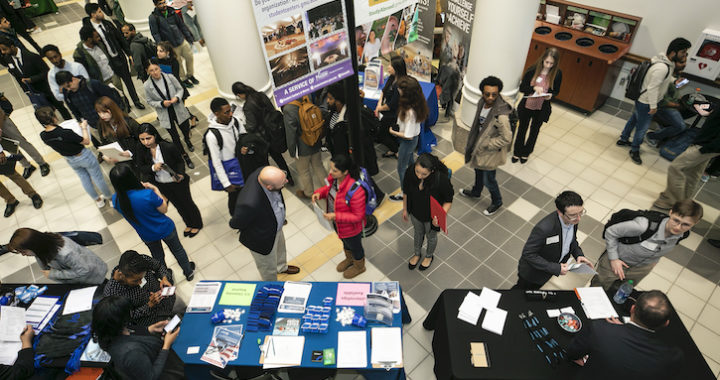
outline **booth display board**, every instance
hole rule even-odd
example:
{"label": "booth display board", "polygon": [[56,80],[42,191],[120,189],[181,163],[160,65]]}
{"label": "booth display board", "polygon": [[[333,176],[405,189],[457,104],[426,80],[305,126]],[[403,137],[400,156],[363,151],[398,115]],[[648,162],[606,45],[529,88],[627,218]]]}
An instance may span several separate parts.
{"label": "booth display board", "polygon": [[405,8],[401,8],[388,15],[383,15],[370,21],[361,24],[360,21],[366,18],[356,15],[357,25],[355,29],[358,64],[368,64],[373,58],[389,54],[418,39],[418,21],[419,17],[417,4],[413,2]]}
{"label": "booth display board", "polygon": [[444,15],[445,19],[440,59],[440,67],[448,65],[453,69],[458,70],[463,78],[466,71],[473,26],[475,9],[475,1],[465,0],[447,0],[447,8]]}
{"label": "booth display board", "polygon": [[416,78],[421,81],[429,82],[431,80],[432,66],[432,56],[434,40],[434,32],[436,5],[436,0],[419,0],[417,6],[418,21],[417,26],[417,40],[404,46],[398,53],[404,58],[406,63],[408,74]]}
{"label": "booth display board", "polygon": [[252,0],[258,31],[263,42],[263,50],[272,79],[276,104],[281,106],[349,76],[354,73],[351,58],[345,7],[345,0],[307,0],[299,1],[277,0]]}

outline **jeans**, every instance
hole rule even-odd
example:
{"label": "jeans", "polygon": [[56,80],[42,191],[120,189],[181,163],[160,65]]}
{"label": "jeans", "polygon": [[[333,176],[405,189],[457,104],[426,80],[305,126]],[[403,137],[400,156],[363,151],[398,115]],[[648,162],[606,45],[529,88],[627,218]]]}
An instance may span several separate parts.
{"label": "jeans", "polygon": [[186,5],[181,8],[181,12],[183,20],[186,25],[191,32],[195,40],[199,40],[203,38],[199,25],[197,23],[196,17],[190,16],[188,13],[188,6]]}
{"label": "jeans", "polygon": [[502,198],[496,178],[496,170],[485,170],[475,169],[475,183],[471,191],[471,194],[476,197],[480,196],[484,187],[487,187],[491,195],[492,205],[502,205]]}
{"label": "jeans", "polygon": [[[173,228],[172,232],[167,236],[162,239],[166,244],[182,269],[185,276],[192,274],[192,270],[190,264],[187,254],[178,237],[176,230]],[[153,258],[159,261],[164,266],[166,266],[162,245],[160,240],[156,241],[150,242],[144,242],[149,249]]]}
{"label": "jeans", "polygon": [[365,257],[364,252],[361,241],[363,233],[362,231],[356,235],[352,237],[345,238],[341,238],[343,245],[343,249],[347,250],[352,252],[352,255],[355,260],[360,260]]}
{"label": "jeans", "polygon": [[417,256],[422,256],[421,250],[425,238],[427,235],[427,245],[425,257],[429,258],[433,257],[434,252],[436,248],[438,239],[438,231],[432,227],[432,221],[422,222],[410,213],[410,217],[414,230],[414,254]]}
{"label": "jeans", "polygon": [[97,159],[90,150],[83,148],[82,152],[76,156],[66,156],[65,158],[69,165],[73,168],[80,179],[83,187],[89,196],[97,200],[99,196],[95,188],[96,186],[104,196],[109,199],[112,195],[107,183],[104,178]]}
{"label": "jeans", "polygon": [[634,152],[639,151],[639,148],[650,125],[653,116],[648,113],[650,109],[649,105],[635,100],[635,105],[631,117],[627,122],[621,134],[620,139],[624,141],[629,141],[630,135],[634,128],[635,131],[630,150]]}
{"label": "jeans", "polygon": [[397,165],[397,169],[399,176],[401,189],[403,182],[405,173],[407,169],[410,165],[413,160],[413,154],[416,147],[417,147],[419,136],[416,136],[409,140],[407,139],[398,139],[399,143]]}
{"label": "jeans", "polygon": [[649,139],[656,140],[659,142],[676,136],[683,132],[687,127],[681,114],[677,109],[664,107],[659,109],[655,115],[655,117],[663,127],[662,129],[656,132],[650,132],[647,134]]}

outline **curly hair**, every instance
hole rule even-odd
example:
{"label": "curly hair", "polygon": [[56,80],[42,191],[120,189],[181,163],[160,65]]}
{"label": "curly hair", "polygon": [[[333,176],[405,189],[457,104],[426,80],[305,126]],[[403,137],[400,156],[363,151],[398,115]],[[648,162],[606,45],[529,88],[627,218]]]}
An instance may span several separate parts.
{"label": "curly hair", "polygon": [[398,120],[406,121],[407,112],[412,109],[415,114],[415,118],[417,122],[423,122],[427,117],[429,113],[429,110],[420,85],[418,81],[414,78],[409,76],[404,76],[398,80],[397,85],[398,89],[403,93],[399,96],[398,109]]}

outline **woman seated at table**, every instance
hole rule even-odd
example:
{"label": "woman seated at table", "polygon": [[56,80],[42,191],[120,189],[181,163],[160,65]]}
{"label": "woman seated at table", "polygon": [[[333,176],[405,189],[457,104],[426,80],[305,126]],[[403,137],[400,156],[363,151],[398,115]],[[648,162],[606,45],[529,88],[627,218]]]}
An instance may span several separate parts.
{"label": "woman seated at table", "polygon": [[171,348],[179,333],[180,327],[162,336],[163,329],[169,321],[161,321],[149,326],[130,326],[130,314],[132,306],[127,299],[117,296],[110,296],[102,299],[94,306],[91,329],[93,338],[100,347],[111,355],[111,370],[117,373],[122,380],[157,379],[185,379],[184,363]]}
{"label": "woman seated at table", "polygon": [[398,105],[399,95],[397,88],[398,80],[407,76],[406,64],[403,58],[399,56],[395,56],[391,58],[391,63],[388,69],[390,75],[385,83],[375,111],[376,117],[382,115],[380,122],[380,127],[375,141],[386,146],[388,150],[381,156],[386,157],[397,157],[399,146],[397,139],[390,134],[389,130],[397,124]]}
{"label": "woman seated at table", "polygon": [[71,239],[56,233],[44,233],[31,228],[19,228],[14,232],[8,245],[8,250],[26,256],[34,256],[45,276],[50,279],[61,283],[100,284],[104,281],[107,270],[107,264],[89,249],[76,243]]}

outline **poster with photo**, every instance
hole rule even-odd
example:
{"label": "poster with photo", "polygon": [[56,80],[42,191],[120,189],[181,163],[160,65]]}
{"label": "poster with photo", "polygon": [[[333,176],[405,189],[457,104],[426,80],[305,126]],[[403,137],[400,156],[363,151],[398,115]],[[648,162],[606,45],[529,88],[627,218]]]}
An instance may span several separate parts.
{"label": "poster with photo", "polygon": [[[456,71],[460,76],[460,84],[462,82],[467,66],[474,15],[475,11],[474,6],[474,2],[470,2],[459,0],[448,0],[445,15],[445,20],[440,57],[440,68]],[[451,99],[457,94],[452,94]]]}
{"label": "poster with photo", "polygon": [[276,104],[281,106],[351,75],[354,73],[351,59],[344,0],[305,0],[301,2],[282,0],[252,0],[258,31],[263,42],[263,49],[268,69],[271,74]]}
{"label": "poster with photo", "polygon": [[352,3],[354,7],[355,25],[362,25],[370,23],[382,18],[386,18],[414,4],[418,3],[418,0],[353,0]]}
{"label": "poster with photo", "polygon": [[358,64],[366,64],[375,57],[387,55],[394,51],[397,51],[406,45],[417,40],[419,27],[418,4],[414,3],[387,16],[384,16],[370,22],[357,26],[355,30],[356,36]]}

